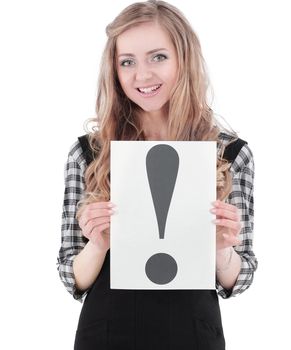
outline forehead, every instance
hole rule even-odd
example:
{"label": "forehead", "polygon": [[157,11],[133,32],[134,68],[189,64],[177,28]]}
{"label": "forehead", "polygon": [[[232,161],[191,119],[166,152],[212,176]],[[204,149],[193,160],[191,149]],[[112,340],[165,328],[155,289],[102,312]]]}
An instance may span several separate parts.
{"label": "forehead", "polygon": [[117,54],[120,54],[134,51],[139,52],[146,52],[156,47],[166,48],[170,50],[174,49],[172,42],[169,35],[166,30],[157,23],[149,22],[139,24],[125,31],[119,35],[117,39],[116,46]]}

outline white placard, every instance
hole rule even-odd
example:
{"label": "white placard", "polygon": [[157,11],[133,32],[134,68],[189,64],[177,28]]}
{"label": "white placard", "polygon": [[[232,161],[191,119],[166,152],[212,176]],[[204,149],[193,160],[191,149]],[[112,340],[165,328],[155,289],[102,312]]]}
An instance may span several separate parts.
{"label": "white placard", "polygon": [[[111,201],[117,205],[116,212],[111,218],[110,235],[110,289],[215,289],[215,226],[212,221],[215,217],[210,212],[211,204],[216,198],[216,141],[111,141],[110,170],[111,194]],[[165,213],[165,209],[170,197],[170,201],[163,230],[161,222],[161,213]],[[174,186],[171,196],[165,192],[171,192],[170,185],[174,180]]]}

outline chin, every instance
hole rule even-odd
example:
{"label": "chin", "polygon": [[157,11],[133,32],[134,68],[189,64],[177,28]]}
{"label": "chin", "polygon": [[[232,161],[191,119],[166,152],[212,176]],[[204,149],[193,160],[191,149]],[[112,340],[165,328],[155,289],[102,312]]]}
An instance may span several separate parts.
{"label": "chin", "polygon": [[162,104],[150,106],[148,104],[146,105],[139,105],[139,107],[143,110],[147,112],[158,112],[163,108],[164,104]]}

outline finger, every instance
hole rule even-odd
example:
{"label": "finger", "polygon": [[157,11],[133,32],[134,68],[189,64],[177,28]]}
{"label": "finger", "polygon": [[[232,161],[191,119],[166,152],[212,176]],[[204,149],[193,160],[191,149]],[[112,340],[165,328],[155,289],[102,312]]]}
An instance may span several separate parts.
{"label": "finger", "polygon": [[111,209],[117,206],[113,203],[108,201],[109,202],[95,202],[87,204],[82,208],[82,212],[80,216],[83,217],[81,216],[91,215],[87,213],[89,213],[92,211],[103,209]]}
{"label": "finger", "polygon": [[216,219],[212,221],[218,226],[221,226],[226,227],[239,232],[241,229],[241,222],[238,222],[226,219]]}
{"label": "finger", "polygon": [[224,218],[229,219],[235,221],[240,221],[240,215],[238,213],[221,208],[214,208],[210,210],[212,213],[217,215],[217,219]]}
{"label": "finger", "polygon": [[89,239],[93,239],[93,237],[102,233],[105,229],[110,227],[110,223],[108,222],[106,223],[105,223],[95,226],[91,229],[86,231],[82,231],[83,235]]}
{"label": "finger", "polygon": [[86,209],[83,213],[79,221],[79,225],[83,230],[90,220],[91,220],[102,217],[107,217],[111,216],[114,212],[113,210],[108,208],[108,209],[98,209],[87,211]]}
{"label": "finger", "polygon": [[95,219],[90,220],[84,227],[84,229],[86,232],[90,232],[97,226],[99,226],[106,223],[110,223],[110,217],[108,216],[106,217],[99,217]]}
{"label": "finger", "polygon": [[213,203],[213,204],[216,208],[223,209],[233,212],[239,213],[239,209],[234,205],[224,202],[223,202],[219,200],[218,200],[214,202]]}
{"label": "finger", "polygon": [[109,208],[113,206],[115,206],[115,204],[109,201],[105,202],[96,202],[88,204],[87,207],[88,210],[102,209],[106,209]]}

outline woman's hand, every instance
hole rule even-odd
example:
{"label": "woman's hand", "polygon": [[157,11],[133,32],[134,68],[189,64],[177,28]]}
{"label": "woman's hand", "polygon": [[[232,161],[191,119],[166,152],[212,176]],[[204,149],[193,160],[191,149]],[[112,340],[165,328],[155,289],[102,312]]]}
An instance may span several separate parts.
{"label": "woman's hand", "polygon": [[216,218],[213,222],[217,225],[216,234],[216,247],[217,251],[229,247],[235,246],[240,244],[242,242],[238,239],[241,230],[240,213],[239,209],[235,206],[218,200],[213,203],[214,207],[210,211],[215,214],[216,214]]}
{"label": "woman's hand", "polygon": [[107,252],[110,246],[110,217],[115,212],[111,209],[116,206],[110,202],[97,202],[86,205],[80,217],[79,221],[79,225],[82,230],[83,235],[90,240],[90,242],[96,246],[100,251]]}

